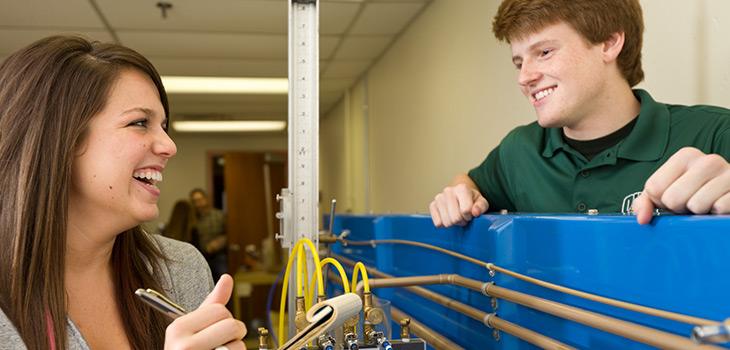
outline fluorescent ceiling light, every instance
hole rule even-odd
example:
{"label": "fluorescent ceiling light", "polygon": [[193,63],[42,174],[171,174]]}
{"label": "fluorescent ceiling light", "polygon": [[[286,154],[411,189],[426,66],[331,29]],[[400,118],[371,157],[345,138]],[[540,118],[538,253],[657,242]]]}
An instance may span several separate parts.
{"label": "fluorescent ceiling light", "polygon": [[210,93],[227,94],[284,94],[288,93],[288,82],[287,78],[243,78],[221,77],[198,77],[176,76],[162,76],[162,81],[167,93],[199,93],[206,94]]}
{"label": "fluorescent ceiling light", "polygon": [[173,121],[172,124],[174,130],[181,132],[244,132],[281,131],[286,128],[286,121],[251,121],[247,120],[245,121]]}

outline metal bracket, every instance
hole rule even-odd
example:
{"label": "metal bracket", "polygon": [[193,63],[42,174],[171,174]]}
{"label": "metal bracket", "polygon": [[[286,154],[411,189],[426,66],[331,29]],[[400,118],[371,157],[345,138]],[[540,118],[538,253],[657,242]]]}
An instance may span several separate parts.
{"label": "metal bracket", "polygon": [[496,316],[496,313],[489,313],[485,315],[482,321],[483,321],[483,324],[489,328],[493,328],[489,322],[491,318],[492,317]]}
{"label": "metal bracket", "polygon": [[482,294],[486,296],[490,297],[492,296],[487,293],[487,287],[490,285],[494,285],[494,282],[486,282],[482,284],[481,290]]}
{"label": "metal bracket", "polygon": [[492,336],[494,339],[494,340],[498,342],[501,338],[500,333],[500,331],[496,329],[493,329],[492,332]]}
{"label": "metal bracket", "polygon": [[698,326],[694,327],[691,334],[691,338],[696,342],[700,344],[710,344],[714,343],[716,344],[725,343],[730,341],[730,319],[727,319],[724,323],[716,325],[702,326]]}

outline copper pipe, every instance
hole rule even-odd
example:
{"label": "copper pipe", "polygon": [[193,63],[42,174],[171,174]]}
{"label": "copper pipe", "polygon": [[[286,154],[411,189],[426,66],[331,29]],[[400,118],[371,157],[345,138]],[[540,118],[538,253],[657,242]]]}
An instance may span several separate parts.
{"label": "copper pipe", "polygon": [[415,246],[437,251],[472,263],[480,266],[487,267],[487,263],[460,253],[456,252],[436,246],[424,243],[414,241],[394,239],[387,239],[363,241],[351,241],[337,238],[341,241],[343,245],[364,246],[374,246],[377,244],[401,244]]}
{"label": "copper pipe", "polygon": [[[400,277],[396,278],[391,276],[379,279],[369,279],[369,285],[371,289],[379,287],[381,288],[423,285],[444,284],[449,282],[445,279],[443,280],[433,277],[448,276],[446,275],[436,275],[434,276],[422,276]],[[356,286],[356,293],[361,294],[364,287],[364,281],[361,280]]]}
{"label": "copper pipe", "polygon": [[[373,267],[366,265],[366,269],[369,275],[375,276],[383,278],[389,278],[394,276],[392,276],[384,273],[378,270]],[[345,264],[351,267],[351,268],[355,265],[355,261],[343,256],[335,254],[331,254],[331,256],[341,263]]]}
{"label": "copper pipe", "polygon": [[[449,284],[449,275],[439,275],[435,276],[410,277],[377,279],[369,279],[371,289],[377,288],[394,287],[404,287],[415,294],[457,311],[488,326],[505,332],[532,344],[545,349],[565,350],[574,348],[544,335],[507,321],[493,314],[489,314],[473,307],[462,303],[421,287],[416,287],[415,285]],[[361,290],[361,284],[358,284],[358,294]]]}
{"label": "copper pipe", "polygon": [[405,318],[410,318],[410,328],[413,334],[425,340],[431,346],[438,350],[444,349],[445,350],[462,350],[464,349],[416,320],[411,316],[392,306],[391,307],[391,318],[399,320]]}
{"label": "copper pipe", "polygon": [[[464,350],[446,337],[417,321],[412,317],[404,313],[391,305],[391,317],[395,319],[409,318],[411,319],[410,324],[412,332],[424,340],[436,349],[457,350]],[[337,284],[342,286],[342,281],[339,275],[331,271],[327,275],[328,279]]]}
{"label": "copper pipe", "polygon": [[698,345],[688,338],[665,332],[578,308],[555,302],[515,291],[456,275],[451,275],[452,283],[496,297],[556,316],[592,327],[662,349],[674,349],[678,350],[689,349],[723,349],[718,347],[706,345]]}
{"label": "copper pipe", "polygon": [[[488,314],[470,306],[423,288],[418,288],[414,286],[424,285],[443,284],[449,283],[446,280],[442,281],[438,278],[430,278],[433,276],[426,276],[422,277],[385,278],[374,279],[370,279],[370,286],[372,289],[379,288],[402,287],[420,296],[462,313],[484,324]],[[361,285],[359,282],[357,292],[361,293]]]}
{"label": "copper pipe", "polygon": [[[699,345],[687,338],[654,329],[585,310],[499,287],[492,284],[478,281],[453,274],[446,277],[442,275],[430,276],[434,283],[446,279],[448,284],[458,285],[525,306],[576,322],[584,324],[595,328],[653,346],[665,349],[723,349],[709,345]],[[368,268],[368,273],[377,276],[388,276],[373,268]],[[342,262],[351,262],[350,259],[337,257]]]}
{"label": "copper pipe", "polygon": [[414,241],[393,239],[361,241],[350,241],[343,239],[337,238],[344,245],[364,246],[369,245],[374,247],[377,244],[400,244],[420,247],[440,252],[491,270],[496,271],[527,282],[564,293],[597,302],[633,311],[688,324],[701,326],[706,325],[720,325],[721,322],[706,319],[630,303],[597,295],[573,289],[537,279],[500,267],[496,265],[473,258],[460,253],[429,244]]}
{"label": "copper pipe", "polygon": [[543,349],[554,349],[559,350],[566,349],[576,349],[561,343],[553,339],[521,326],[517,325],[498,317],[494,316],[488,319],[489,324],[494,328],[501,330],[516,337],[527,341],[534,345]]}
{"label": "copper pipe", "polygon": [[593,301],[637,312],[668,319],[693,325],[717,325],[721,323],[706,319],[653,308],[604,297],[576,290],[551,283],[540,280],[508,270],[490,263],[487,268],[536,285]]}
{"label": "copper pipe", "polygon": [[[406,289],[420,296],[462,313],[488,326],[505,332],[539,347],[547,349],[573,349],[572,347],[546,336],[502,319],[495,315],[487,313],[434,292],[421,287],[411,286]],[[385,279],[370,279],[370,288],[386,287],[394,277],[374,269],[366,266],[368,273]],[[422,277],[407,277],[399,278],[400,281],[407,282],[413,282],[420,285],[427,284],[449,284],[447,275],[441,275],[445,276],[423,284],[425,279]],[[338,260],[348,265],[353,266],[354,262],[346,258],[338,257]],[[357,286],[358,293],[362,291],[362,280]]]}

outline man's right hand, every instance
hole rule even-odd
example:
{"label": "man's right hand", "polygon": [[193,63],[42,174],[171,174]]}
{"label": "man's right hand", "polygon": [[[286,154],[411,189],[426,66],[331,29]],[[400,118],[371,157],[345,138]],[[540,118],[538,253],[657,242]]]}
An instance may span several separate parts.
{"label": "man's right hand", "polygon": [[476,185],[466,174],[461,174],[453,181],[453,185],[446,187],[441,193],[437,194],[429,206],[431,217],[436,227],[449,227],[453,225],[463,226],[475,217],[479,216],[487,210],[489,206],[488,202],[481,194]]}

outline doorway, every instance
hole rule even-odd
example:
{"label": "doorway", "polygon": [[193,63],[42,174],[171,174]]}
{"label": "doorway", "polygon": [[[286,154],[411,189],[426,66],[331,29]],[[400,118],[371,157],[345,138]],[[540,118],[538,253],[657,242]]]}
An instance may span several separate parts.
{"label": "doorway", "polygon": [[[221,151],[208,153],[208,186],[215,206],[223,209],[226,214],[226,233],[228,237],[228,263],[229,271],[232,276],[259,276],[268,281],[281,267],[282,251],[274,237],[279,228],[279,220],[274,216],[278,209],[278,204],[275,198],[287,184],[287,163],[286,152],[261,152]],[[238,299],[234,300],[234,313],[247,324],[255,318],[261,318],[265,316],[266,297],[271,281],[267,284],[251,283],[244,296],[245,302],[240,304]],[[241,291],[237,290],[237,298],[241,295]]]}

